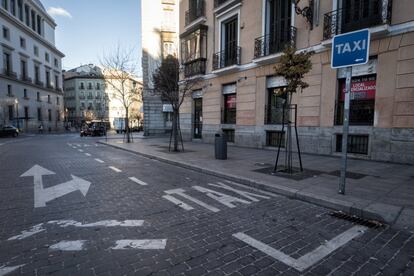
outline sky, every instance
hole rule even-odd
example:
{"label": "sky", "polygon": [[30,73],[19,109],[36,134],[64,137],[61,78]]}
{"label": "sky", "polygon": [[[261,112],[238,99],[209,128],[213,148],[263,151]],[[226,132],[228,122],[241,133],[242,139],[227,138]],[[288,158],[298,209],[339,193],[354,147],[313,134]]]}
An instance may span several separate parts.
{"label": "sky", "polygon": [[137,75],[141,76],[141,51],[140,32],[141,28],[140,9],[141,5],[139,0],[41,0],[47,11],[55,20],[57,24],[56,33],[56,47],[66,55],[63,61],[63,69],[66,70],[72,69],[81,65],[91,63],[99,65],[99,60],[105,55],[109,55],[118,45],[123,49],[133,51],[133,56],[137,63],[138,70]]}

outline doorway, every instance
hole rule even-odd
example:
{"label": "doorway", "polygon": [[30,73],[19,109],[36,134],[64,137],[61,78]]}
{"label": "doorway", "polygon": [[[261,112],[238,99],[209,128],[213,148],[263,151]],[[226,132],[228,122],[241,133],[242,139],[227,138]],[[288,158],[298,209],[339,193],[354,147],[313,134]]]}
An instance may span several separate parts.
{"label": "doorway", "polygon": [[202,137],[202,98],[198,98],[194,99],[194,118],[193,137],[196,139],[201,139]]}

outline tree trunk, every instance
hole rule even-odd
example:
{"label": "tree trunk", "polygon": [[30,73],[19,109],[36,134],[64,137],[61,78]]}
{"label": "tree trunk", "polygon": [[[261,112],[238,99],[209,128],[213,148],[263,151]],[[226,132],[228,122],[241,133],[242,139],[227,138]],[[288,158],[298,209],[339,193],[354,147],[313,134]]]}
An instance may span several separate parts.
{"label": "tree trunk", "polygon": [[125,130],[127,138],[127,143],[130,143],[131,141],[130,137],[129,120],[129,115],[128,108],[126,108],[125,111],[125,116],[126,114],[125,121]]}
{"label": "tree trunk", "polygon": [[174,109],[173,110],[173,117],[172,128],[173,134],[172,132],[174,143],[174,150],[175,152],[179,151],[178,148],[178,135],[179,127],[178,114],[178,110]]}

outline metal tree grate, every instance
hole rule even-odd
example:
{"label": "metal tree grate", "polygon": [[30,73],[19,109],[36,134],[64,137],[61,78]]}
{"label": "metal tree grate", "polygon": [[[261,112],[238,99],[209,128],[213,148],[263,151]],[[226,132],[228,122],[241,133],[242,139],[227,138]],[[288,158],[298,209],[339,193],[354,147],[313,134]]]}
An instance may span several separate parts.
{"label": "metal tree grate", "polygon": [[369,228],[377,229],[382,227],[385,225],[384,224],[378,221],[374,220],[369,220],[357,217],[358,216],[347,214],[341,211],[333,211],[335,212],[331,212],[330,215],[336,218],[337,218],[349,221],[353,223],[365,226]]}

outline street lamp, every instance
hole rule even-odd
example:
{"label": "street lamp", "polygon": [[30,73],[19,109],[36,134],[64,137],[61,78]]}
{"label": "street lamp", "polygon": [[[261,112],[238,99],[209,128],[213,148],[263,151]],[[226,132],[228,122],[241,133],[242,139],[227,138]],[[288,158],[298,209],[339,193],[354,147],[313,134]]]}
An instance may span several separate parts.
{"label": "street lamp", "polygon": [[19,117],[18,102],[19,104],[18,99],[15,99],[16,111],[16,116],[17,124],[16,123],[17,129],[21,128],[19,126]]}

